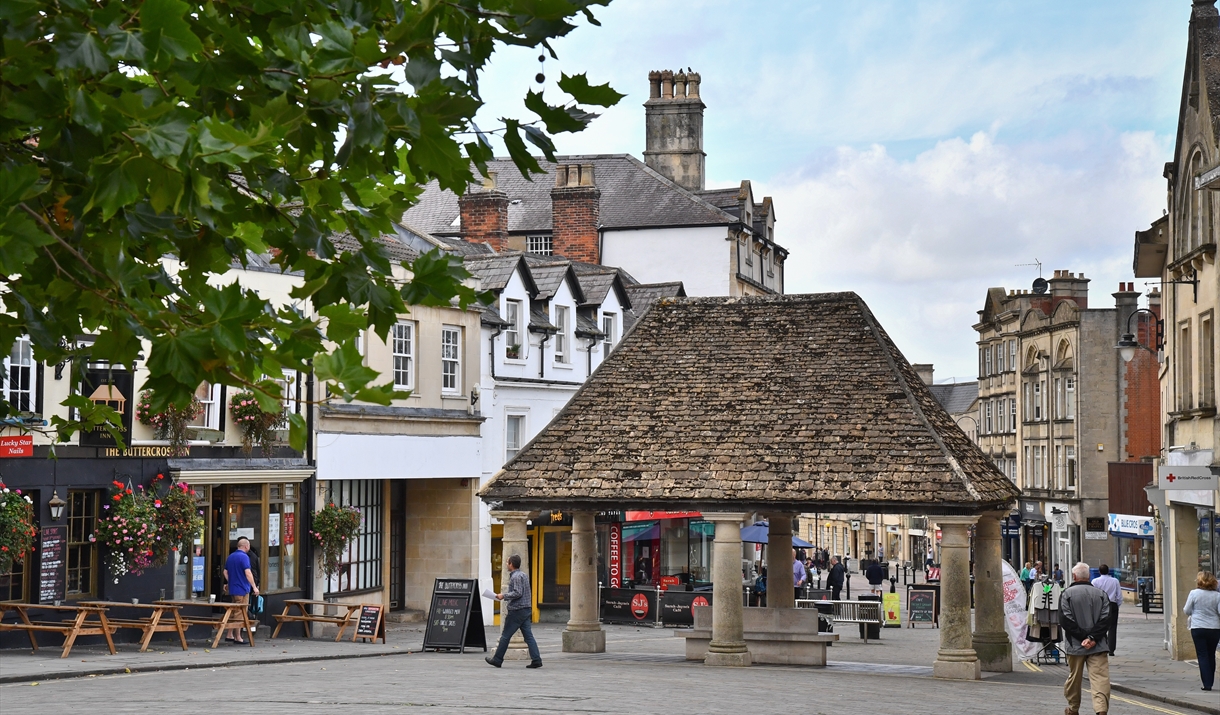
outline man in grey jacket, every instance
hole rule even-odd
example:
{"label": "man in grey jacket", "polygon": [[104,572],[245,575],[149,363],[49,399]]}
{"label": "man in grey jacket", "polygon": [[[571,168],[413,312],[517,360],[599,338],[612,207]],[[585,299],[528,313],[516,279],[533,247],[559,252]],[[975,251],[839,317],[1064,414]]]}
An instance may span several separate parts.
{"label": "man in grey jacket", "polygon": [[497,668],[501,667],[511,637],[519,628],[527,645],[531,659],[528,668],[542,668],[540,652],[532,633],[532,593],[528,575],[520,570],[521,560],[519,555],[511,554],[507,564],[508,572],[503,591],[496,597],[505,605],[501,615],[502,630],[500,639],[494,656],[485,658],[487,663]]}
{"label": "man in grey jacket", "polygon": [[1068,704],[1064,715],[1076,715],[1079,711],[1084,670],[1087,668],[1093,693],[1093,709],[1099,715],[1107,715],[1110,693],[1107,633],[1109,625],[1110,600],[1104,592],[1090,584],[1090,567],[1082,562],[1072,568],[1072,584],[1065,589],[1060,599],[1060,623],[1065,635],[1064,643],[1069,669],[1069,675],[1064,687],[1064,694]]}

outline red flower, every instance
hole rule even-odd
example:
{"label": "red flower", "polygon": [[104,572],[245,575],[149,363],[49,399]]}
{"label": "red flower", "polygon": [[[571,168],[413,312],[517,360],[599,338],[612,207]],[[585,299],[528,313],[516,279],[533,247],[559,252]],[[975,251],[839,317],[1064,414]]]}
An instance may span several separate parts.
{"label": "red flower", "polygon": [[157,507],[161,507],[162,505],[162,503],[159,499],[154,501],[154,505]]}
{"label": "red flower", "polygon": [[120,501],[121,499],[121,495],[117,494],[112,498],[116,501]]}

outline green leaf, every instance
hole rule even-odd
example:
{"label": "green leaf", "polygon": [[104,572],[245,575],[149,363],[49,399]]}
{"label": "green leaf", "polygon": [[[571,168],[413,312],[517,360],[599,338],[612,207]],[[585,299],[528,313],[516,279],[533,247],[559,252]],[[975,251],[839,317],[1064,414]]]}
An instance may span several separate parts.
{"label": "green leaf", "polygon": [[140,24],[145,36],[157,38],[156,44],[161,49],[179,59],[185,59],[203,51],[203,46],[199,39],[191,30],[190,26],[184,17],[191,8],[180,0],[145,0],[140,10]]}
{"label": "green leaf", "polygon": [[96,74],[105,73],[109,68],[109,62],[96,35],[89,33],[66,33],[55,38],[55,47],[59,57],[57,66],[61,68],[75,68],[86,69]]}
{"label": "green leaf", "polygon": [[177,158],[182,152],[189,137],[190,124],[180,119],[175,119],[154,126],[133,128],[129,133],[133,140],[146,147],[153,156],[159,159],[166,159]]}
{"label": "green leaf", "polygon": [[368,326],[367,316],[349,304],[344,304],[334,304],[323,307],[317,312],[327,319],[326,330],[327,338],[337,344],[342,344],[356,336],[359,331]]}
{"label": "green leaf", "polygon": [[71,93],[70,107],[73,121],[96,135],[100,135],[104,132],[101,116],[101,109],[93,99],[85,91],[81,86]]}
{"label": "green leaf", "polygon": [[572,96],[579,104],[593,105],[605,107],[613,107],[626,96],[612,89],[609,84],[595,85],[590,85],[585,73],[575,75],[561,74],[561,78],[557,83],[560,89]]}
{"label": "green leaf", "polygon": [[565,132],[578,132],[584,129],[588,122],[575,117],[562,107],[555,107],[547,104],[540,93],[529,91],[525,100],[525,106],[539,116],[545,124],[547,131],[553,134]]}
{"label": "green leaf", "polygon": [[33,163],[21,165],[0,164],[0,206],[15,204],[25,198],[26,194],[35,184],[38,180],[39,174],[37,167]]}
{"label": "green leaf", "polygon": [[306,420],[303,414],[293,412],[288,415],[289,429],[289,444],[292,449],[300,452],[304,452],[307,445],[308,429]]}
{"label": "green leaf", "polygon": [[448,135],[434,117],[424,114],[419,116],[420,126],[420,136],[413,142],[408,155],[410,160],[420,171],[422,175],[435,176],[439,181],[442,188],[456,190],[462,189],[470,173],[462,154],[460,146]]}
{"label": "green leaf", "polygon": [[526,125],[521,128],[526,134],[526,139],[536,146],[541,149],[545,157],[548,161],[555,162],[555,146],[549,137],[536,127]]}
{"label": "green leaf", "polygon": [[520,172],[527,178],[532,174],[541,174],[545,173],[536,160],[528,151],[520,134],[521,124],[516,120],[504,118],[505,128],[504,142],[514,163]]}

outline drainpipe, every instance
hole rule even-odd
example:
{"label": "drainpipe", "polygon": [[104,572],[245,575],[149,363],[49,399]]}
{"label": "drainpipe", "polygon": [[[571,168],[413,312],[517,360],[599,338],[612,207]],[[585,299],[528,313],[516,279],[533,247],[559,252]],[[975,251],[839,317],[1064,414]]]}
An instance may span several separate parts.
{"label": "drainpipe", "polygon": [[591,338],[587,349],[587,371],[586,376],[591,376],[592,369],[591,360],[591,353],[598,341],[596,338]]}
{"label": "drainpipe", "polygon": [[545,379],[545,347],[551,336],[550,332],[542,332],[542,338],[539,345],[540,365],[539,375],[540,379]]}
{"label": "drainpipe", "polygon": [[[309,369],[306,378],[306,405],[307,437],[306,452],[307,464],[312,467],[317,466],[314,454],[314,411],[315,377],[311,359],[307,364]],[[321,594],[316,593],[313,575],[313,548],[311,539],[302,539],[304,546],[302,557],[302,589],[310,598],[317,599]],[[316,505],[317,478],[316,473],[306,481],[307,486],[301,496],[304,502],[303,510],[309,521],[305,524],[298,525],[298,530],[303,533],[306,528],[312,526],[312,520]]]}
{"label": "drainpipe", "polygon": [[490,375],[494,382],[496,378],[495,369],[495,351],[494,347],[496,338],[503,332],[503,327],[499,326],[490,338],[489,359],[490,371]]}

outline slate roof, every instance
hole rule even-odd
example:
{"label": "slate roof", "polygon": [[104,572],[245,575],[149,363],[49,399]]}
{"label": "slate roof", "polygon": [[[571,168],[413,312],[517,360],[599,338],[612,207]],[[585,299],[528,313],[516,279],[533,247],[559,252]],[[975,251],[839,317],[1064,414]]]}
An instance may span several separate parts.
{"label": "slate roof", "polygon": [[[631,155],[581,155],[556,157],[560,163],[593,163],[596,186],[601,190],[600,220],[603,227],[608,229],[660,226],[727,225],[737,222],[735,217],[659,174]],[[497,188],[509,195],[508,230],[513,233],[551,230],[551,207],[550,192],[554,185],[554,164],[539,159],[539,164],[548,173],[534,176],[532,181],[525,179],[510,159],[496,159],[488,162],[488,169],[497,173]],[[456,221],[459,215],[458,197],[450,191],[440,189],[436,182],[430,182],[417,203],[405,213],[404,222],[433,235],[456,235],[461,230]]]}
{"label": "slate roof", "polygon": [[549,425],[480,491],[481,498],[510,508],[760,510],[941,514],[968,514],[1007,506],[1020,492],[961,431],[928,390],[859,297],[852,293],[732,298],[663,299],[654,306]]}
{"label": "slate roof", "polygon": [[468,256],[463,258],[463,265],[469,272],[480,279],[481,289],[497,291],[504,290],[521,260],[521,256],[517,254],[496,255],[492,254],[485,256]]}
{"label": "slate roof", "polygon": [[536,298],[547,301],[555,295],[568,273],[569,267],[566,263],[552,263],[543,265],[530,265],[530,271],[538,291]]}
{"label": "slate roof", "polygon": [[624,332],[632,330],[638,321],[651,307],[655,302],[663,298],[687,297],[682,282],[674,282],[626,285],[625,290],[631,302],[632,310],[624,314]]}
{"label": "slate roof", "polygon": [[928,386],[929,390],[949,415],[959,415],[971,409],[972,405],[977,401],[979,388],[977,380],[967,382],[936,384]]}

